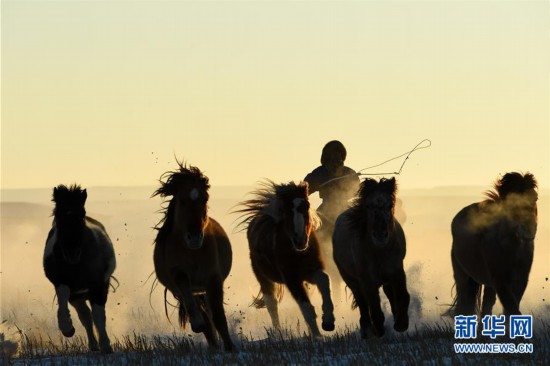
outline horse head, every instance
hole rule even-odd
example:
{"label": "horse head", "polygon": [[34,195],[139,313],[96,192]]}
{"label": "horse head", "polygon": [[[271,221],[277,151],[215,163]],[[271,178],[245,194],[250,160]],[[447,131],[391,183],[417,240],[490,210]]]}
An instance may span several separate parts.
{"label": "horse head", "polygon": [[56,227],[58,228],[58,235],[63,257],[68,263],[75,264],[79,262],[82,252],[83,241],[79,239],[85,225],[85,218],[86,212],[84,207],[87,196],[86,189],[82,190],[80,186],[74,185],[68,187],[64,185],[59,185],[53,189],[53,197],[52,201],[55,202],[54,214]]}
{"label": "horse head", "polygon": [[495,184],[495,189],[502,204],[502,208],[508,224],[512,229],[514,237],[522,243],[532,242],[535,237],[537,229],[537,205],[538,195],[536,191],[537,183],[533,175],[529,173],[523,175],[516,172],[507,173],[499,180]]}
{"label": "horse head", "polygon": [[394,221],[393,217],[394,213],[396,188],[396,182],[394,177],[387,179],[383,178],[378,182],[373,179],[365,179],[361,184],[357,205],[366,217],[366,229],[369,236],[375,247],[383,247],[387,245],[389,241],[391,232],[394,230]]}
{"label": "horse head", "polygon": [[296,251],[303,251],[308,248],[310,235],[313,227],[317,226],[318,220],[310,208],[310,203],[308,197],[308,184],[304,182],[297,184],[293,182],[287,184],[273,185],[274,194],[269,204],[263,212],[272,217],[276,223],[280,225],[285,236],[289,238],[293,246]]}
{"label": "horse head", "polygon": [[165,173],[168,177],[165,183],[161,180],[161,186],[152,196],[159,195],[162,197],[172,196],[167,213],[167,221],[171,221],[174,229],[183,235],[183,241],[185,246],[189,249],[198,249],[202,247],[204,236],[204,231],[208,223],[208,208],[207,204],[209,197],[208,190],[210,187],[208,178],[196,167],[191,166],[188,168],[178,161],[179,166],[179,170]]}

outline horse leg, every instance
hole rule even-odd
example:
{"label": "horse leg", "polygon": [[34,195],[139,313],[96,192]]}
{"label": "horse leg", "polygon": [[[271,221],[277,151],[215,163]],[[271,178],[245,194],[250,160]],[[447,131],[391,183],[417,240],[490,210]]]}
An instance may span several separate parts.
{"label": "horse leg", "polygon": [[196,302],[192,291],[190,281],[187,275],[182,271],[177,271],[173,277],[177,287],[175,295],[181,302],[182,300],[189,316],[189,320],[193,332],[198,333],[204,333],[206,325],[199,307]]}
{"label": "horse leg", "polygon": [[94,333],[93,327],[93,323],[91,311],[84,298],[77,298],[70,301],[71,305],[76,309],[78,316],[86,331],[90,351],[99,351],[98,343]]}
{"label": "horse leg", "polygon": [[482,318],[486,315],[491,315],[493,307],[496,301],[496,294],[495,289],[491,287],[486,285],[484,286],[483,295],[482,305],[481,318]]}
{"label": "horse leg", "polygon": [[317,315],[316,315],[314,307],[311,303],[303,282],[298,279],[287,281],[287,286],[291,294],[297,302],[300,308],[302,314],[309,328],[311,335],[316,338],[321,336],[319,329],[316,322]]}
{"label": "horse leg", "polygon": [[476,314],[476,307],[477,297],[480,289],[480,285],[471,278],[467,277],[469,278],[464,279],[459,282],[456,282],[457,300],[456,311],[456,315],[472,315]]}
{"label": "horse leg", "polygon": [[212,311],[213,320],[216,328],[223,341],[225,351],[232,351],[235,347],[229,334],[226,316],[223,305],[223,283],[220,278],[212,278],[207,287],[207,294],[208,302]]}
{"label": "horse leg", "polygon": [[322,298],[322,329],[326,331],[333,331],[335,327],[334,307],[332,302],[331,297],[330,279],[326,272],[322,270],[317,270],[312,277],[312,281],[318,288],[321,294]]}
{"label": "horse leg", "polygon": [[[527,286],[531,265],[525,265],[518,269],[517,273],[516,278],[513,285],[513,292],[518,305],[518,310],[519,312],[519,307]],[[530,257],[529,255],[526,263],[532,263],[532,252]]]}
{"label": "horse leg", "polygon": [[453,273],[456,286],[456,305],[454,311],[454,315],[474,315],[476,312],[476,300],[479,290],[480,285],[465,273],[452,253],[451,256],[453,269]]}
{"label": "horse leg", "polygon": [[212,315],[207,303],[206,299],[204,295],[195,296],[196,300],[200,302],[200,306],[199,306],[203,319],[205,323],[205,327],[204,334],[208,344],[211,348],[216,349],[218,348],[218,343],[217,336],[215,330],[211,321]]}
{"label": "horse leg", "polygon": [[106,325],[105,304],[106,304],[109,287],[109,282],[108,281],[90,287],[90,302],[92,306],[92,317],[98,333],[99,339],[99,346],[102,353],[112,353],[111,345],[106,330]]}
{"label": "horse leg", "polygon": [[[408,329],[409,325],[408,309],[410,302],[410,296],[407,290],[406,281],[406,276],[402,267],[399,272],[392,279],[390,287],[391,287],[392,299],[390,302],[391,305],[393,299],[394,304],[392,307],[392,313],[394,316],[394,331],[402,332]],[[387,295],[386,287],[384,287],[384,290]]]}
{"label": "horse leg", "polygon": [[334,227],[326,229],[320,231],[318,238],[324,261],[325,261],[326,271],[331,279],[332,293],[332,297],[334,300],[334,302],[341,302],[341,285],[342,279],[333,257],[332,238],[332,234]]}
{"label": "horse leg", "polygon": [[496,293],[504,309],[504,314],[508,316],[511,315],[521,315],[519,308],[519,302],[514,293],[510,284],[499,281],[495,286]]}
{"label": "horse leg", "polygon": [[368,304],[361,289],[360,283],[351,277],[347,276],[342,273],[342,276],[345,282],[352,292],[355,300],[355,303],[359,309],[360,313],[360,331],[362,339],[368,339],[368,331],[371,327],[370,317]]}
{"label": "horse leg", "polygon": [[370,314],[370,317],[374,332],[377,337],[382,337],[385,333],[384,322],[385,318],[381,308],[380,303],[379,288],[371,284],[367,284],[363,287],[365,292]]}
{"label": "horse leg", "polygon": [[333,299],[334,297],[334,302],[338,303],[342,301],[341,296],[341,287],[342,279],[335,264],[334,264],[332,259],[326,259],[326,271],[331,279],[332,295]]}
{"label": "horse leg", "polygon": [[395,319],[396,314],[395,301],[393,295],[393,289],[391,285],[391,284],[388,283],[383,285],[383,290],[387,297],[389,301],[390,305],[391,311]]}
{"label": "horse leg", "polygon": [[55,288],[56,294],[58,298],[58,310],[57,314],[58,320],[58,326],[62,333],[66,337],[71,337],[75,334],[75,329],[73,325],[68,306],[68,303],[70,295],[70,290],[68,286],[60,284]]}
{"label": "horse leg", "polygon": [[252,264],[252,268],[255,275],[257,279],[260,284],[261,289],[260,290],[263,295],[263,301],[272,321],[273,328],[280,328],[280,322],[278,312],[278,301],[275,295],[275,284],[270,280],[265,277],[260,271],[256,269],[253,261]]}

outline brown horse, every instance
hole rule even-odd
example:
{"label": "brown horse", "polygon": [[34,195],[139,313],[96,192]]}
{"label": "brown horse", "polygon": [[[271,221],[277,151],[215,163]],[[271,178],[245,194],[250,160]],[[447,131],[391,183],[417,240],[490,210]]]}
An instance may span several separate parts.
{"label": "brown horse", "polygon": [[352,292],[355,300],[353,305],[359,307],[361,332],[362,338],[367,338],[371,326],[375,335],[380,337],[385,333],[384,316],[380,304],[379,289],[381,285],[389,301],[394,319],[394,329],[401,332],[407,330],[409,324],[408,309],[410,298],[407,288],[403,261],[406,254],[406,241],[402,227],[394,217],[394,212],[396,197],[396,178],[387,179],[383,178],[378,182],[373,179],[366,179],[362,182],[355,202],[352,207],[342,213],[337,219],[333,236],[333,247],[334,259],[342,277]]}
{"label": "brown horse", "polygon": [[252,268],[261,288],[252,304],[258,308],[267,307],[274,327],[279,328],[278,303],[282,297],[282,286],[286,285],[298,304],[312,336],[316,337],[320,336],[315,310],[310,301],[304,281],[317,285],[322,296],[322,328],[326,331],[334,331],[333,305],[330,294],[330,280],[324,269],[324,265],[318,241],[313,228],[318,225],[318,218],[310,208],[307,183],[276,184],[269,181],[259,190],[254,192],[255,198],[242,202],[245,207],[237,211],[243,214],[240,225],[247,225],[247,230]]}
{"label": "brown horse", "polygon": [[179,170],[165,173],[161,178],[161,186],[152,196],[172,197],[165,211],[165,216],[157,226],[158,234],[155,241],[154,262],[157,278],[173,295],[178,300],[180,324],[185,327],[188,318],[195,333],[204,333],[210,347],[217,347],[217,337],[211,322],[211,318],[223,341],[225,350],[230,351],[234,348],[229,332],[223,305],[223,284],[230,271],[232,262],[232,249],[227,235],[219,223],[208,216],[207,209],[209,182],[199,169],[192,166],[188,168],[178,161]]}
{"label": "brown horse", "polygon": [[[456,215],[452,222],[452,231],[453,239],[451,257],[456,288],[456,295],[453,304],[447,313],[449,315],[472,315],[479,312],[482,316],[490,314],[498,296],[503,306],[505,315],[513,315],[520,314],[519,306],[526,288],[533,259],[534,243],[537,227],[537,183],[533,175],[529,173],[523,175],[516,172],[506,174],[494,184],[494,191],[487,192],[487,200],[467,206]],[[484,286],[483,303],[480,304],[482,284]]]}

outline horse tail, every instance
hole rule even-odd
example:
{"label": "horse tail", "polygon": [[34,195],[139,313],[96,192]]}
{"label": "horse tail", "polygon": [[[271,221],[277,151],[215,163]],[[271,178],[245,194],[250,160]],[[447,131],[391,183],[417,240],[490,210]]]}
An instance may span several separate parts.
{"label": "horse tail", "polygon": [[184,303],[180,300],[178,300],[178,318],[180,326],[184,329],[185,329],[189,319],[189,316],[186,310]]}
{"label": "horse tail", "polygon": [[[189,320],[189,313],[188,315],[184,302],[178,298],[178,320],[180,325],[184,330]],[[203,313],[207,313],[207,302],[206,293],[201,293],[199,294],[195,294],[194,297],[200,308]]]}
{"label": "horse tail", "polygon": [[164,305],[166,318],[167,318],[170,324],[172,324],[169,317],[167,307],[168,302],[167,299],[167,292],[168,290],[165,286],[164,293]]}
{"label": "horse tail", "polygon": [[[169,305],[173,307],[175,307],[175,305],[174,305],[169,302],[168,303],[167,296],[168,289],[169,288],[165,287],[164,292],[164,303],[165,315],[170,324],[172,324],[172,323],[168,314],[168,309],[167,305]],[[180,300],[176,298],[176,299],[178,302],[179,307],[181,308],[181,302]]]}
{"label": "horse tail", "polygon": [[483,287],[480,283],[477,288],[476,295],[476,303],[475,301],[476,314],[481,314],[482,304],[482,287]]}
{"label": "horse tail", "polygon": [[164,301],[165,315],[171,325],[172,323],[168,314],[168,305],[179,308],[178,309],[178,319],[180,326],[184,329],[186,328],[186,324],[188,323],[189,316],[186,310],[183,300],[177,297],[175,297],[177,301],[177,305],[174,305],[169,302],[168,303],[167,296],[168,288],[165,287],[164,292]]}
{"label": "horse tail", "polygon": [[261,290],[261,288],[258,293],[258,295],[254,296],[253,297],[252,303],[248,306],[253,306],[257,309],[264,308],[266,307],[263,294]]}
{"label": "horse tail", "polygon": [[451,304],[447,304],[448,308],[442,315],[444,316],[453,317],[458,314],[456,314],[457,298],[456,287],[456,283],[453,283],[453,285],[451,289],[451,295],[453,299]]}
{"label": "horse tail", "polygon": [[[267,307],[266,306],[263,291],[262,293],[261,288],[258,293],[258,295],[254,296],[252,302],[249,306],[253,306],[258,309]],[[274,286],[274,292],[275,298],[279,303],[282,299],[284,294],[284,286],[281,284],[275,283]]]}
{"label": "horse tail", "polygon": [[[351,308],[353,310],[354,310],[358,308],[358,305],[354,295],[352,291],[349,291],[352,293],[349,296],[349,298],[350,296],[352,301]],[[347,286],[345,286],[346,299],[348,296],[348,292],[347,291],[349,287]]]}
{"label": "horse tail", "polygon": [[[110,276],[109,286],[112,290],[114,294],[120,285],[120,283],[117,278],[113,275]],[[116,286],[113,285],[113,280],[116,284]]]}
{"label": "horse tail", "polygon": [[[456,290],[456,283],[454,283],[451,290],[451,294],[453,298],[452,304],[447,305],[450,307],[441,315],[446,316],[453,317],[457,315],[462,315],[456,313],[456,309],[458,300],[458,296]],[[477,285],[475,300],[475,312],[480,315],[482,306],[482,285]],[[454,296],[453,294],[454,291]]]}

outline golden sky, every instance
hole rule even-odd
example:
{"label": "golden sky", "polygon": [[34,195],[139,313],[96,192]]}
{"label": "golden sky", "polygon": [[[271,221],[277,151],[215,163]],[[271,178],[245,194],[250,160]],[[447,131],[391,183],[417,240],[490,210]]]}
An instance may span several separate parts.
{"label": "golden sky", "polygon": [[[550,187],[550,7],[548,1],[440,1],[345,2],[339,1],[261,2],[117,1],[2,1],[2,30],[1,188],[51,187],[60,183],[78,182],[85,186],[152,185],[164,171],[175,167],[174,154],[205,170],[213,185],[252,185],[263,176],[278,181],[299,180],[318,165],[323,144],[339,138],[348,148],[347,164],[358,171],[404,152],[426,137],[432,140],[432,148],[413,154],[399,180],[402,189],[454,185],[487,185],[506,171],[532,171],[542,187]],[[395,162],[372,172],[397,170],[401,162]]]}

